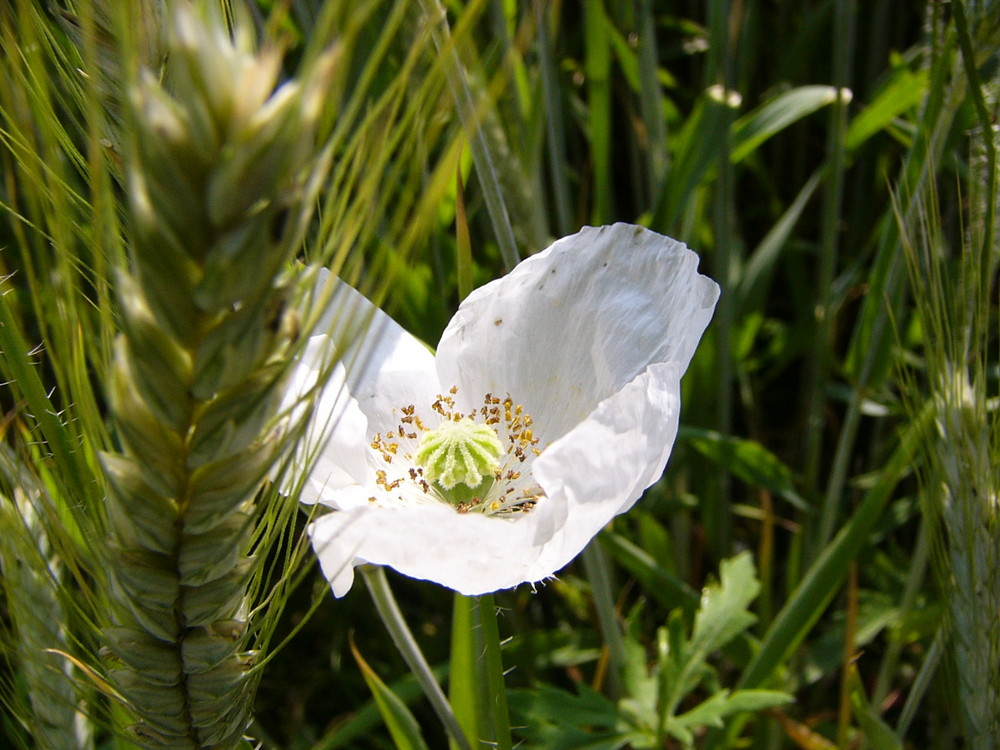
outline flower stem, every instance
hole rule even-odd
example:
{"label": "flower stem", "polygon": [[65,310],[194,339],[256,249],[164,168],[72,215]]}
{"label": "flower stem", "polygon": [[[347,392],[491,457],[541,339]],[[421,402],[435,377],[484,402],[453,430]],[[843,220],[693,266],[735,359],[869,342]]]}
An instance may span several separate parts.
{"label": "flower stem", "polygon": [[458,750],[471,750],[471,747],[430,667],[412,634],[399,608],[382,568],[371,565],[364,565],[359,568],[376,608],[394,643],[420,685]]}
{"label": "flower stem", "polygon": [[449,687],[452,705],[467,735],[476,738],[479,743],[502,750],[511,750],[510,728],[494,596],[490,594],[474,597],[455,594],[452,627],[452,645]]}

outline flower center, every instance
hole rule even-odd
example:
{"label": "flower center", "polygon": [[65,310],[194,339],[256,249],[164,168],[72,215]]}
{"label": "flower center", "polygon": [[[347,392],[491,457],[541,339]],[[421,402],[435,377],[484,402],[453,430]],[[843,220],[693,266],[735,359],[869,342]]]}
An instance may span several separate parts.
{"label": "flower center", "polygon": [[381,467],[376,470],[376,484],[390,496],[404,503],[443,502],[450,504],[460,513],[477,512],[494,515],[529,511],[544,494],[540,487],[521,471],[529,457],[540,455],[539,440],[532,433],[533,419],[509,397],[502,399],[487,393],[482,406],[466,414],[456,409],[454,386],[447,394],[439,395],[430,407],[441,419],[434,429],[426,425],[413,404],[395,408],[399,420],[397,429],[375,434],[370,446],[381,456]]}
{"label": "flower center", "polygon": [[473,491],[479,490],[486,477],[491,482],[500,466],[499,459],[505,450],[495,430],[487,425],[474,422],[471,418],[465,417],[457,420],[447,419],[437,428],[423,433],[414,456],[414,463],[423,469],[423,475],[428,481],[435,482],[445,491],[447,499],[457,505],[468,500],[464,492],[453,498],[449,493],[460,484]]}

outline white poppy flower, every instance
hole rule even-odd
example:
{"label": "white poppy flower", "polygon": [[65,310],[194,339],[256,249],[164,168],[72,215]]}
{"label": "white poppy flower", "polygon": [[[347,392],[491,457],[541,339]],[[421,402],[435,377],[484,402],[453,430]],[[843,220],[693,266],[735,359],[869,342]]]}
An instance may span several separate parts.
{"label": "white poppy flower", "polygon": [[637,226],[620,224],[599,228],[588,227],[520,263],[511,273],[472,292],[451,320],[434,354],[346,284],[338,281],[323,326],[330,334],[314,338],[294,373],[300,390],[314,381],[330,341],[346,340],[347,321],[370,315],[363,339],[341,350],[341,361],[317,405],[307,438],[319,452],[300,495],[303,502],[319,502],[335,510],[319,516],[308,528],[312,543],[336,597],[352,586],[355,564],[387,565],[410,577],[432,580],[469,596],[547,579],[573,559],[605,524],[630,507],[662,473],[678,431],[680,380],[714,311],[719,286],[697,272],[698,257],[683,244]]}

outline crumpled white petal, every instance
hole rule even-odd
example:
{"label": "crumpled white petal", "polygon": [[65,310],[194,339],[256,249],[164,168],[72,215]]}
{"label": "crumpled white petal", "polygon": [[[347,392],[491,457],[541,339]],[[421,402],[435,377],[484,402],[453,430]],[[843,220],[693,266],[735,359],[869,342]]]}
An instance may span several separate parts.
{"label": "crumpled white petal", "polygon": [[347,388],[368,419],[370,433],[385,432],[396,425],[396,417],[392,416],[393,408],[403,404],[432,400],[440,390],[436,372],[435,359],[431,350],[353,288],[331,275],[327,269],[321,269],[316,287],[332,284],[333,288],[326,311],[315,328],[320,331],[336,330],[331,334],[344,344],[339,358],[347,370]]}
{"label": "crumpled white petal", "polygon": [[681,243],[638,226],[619,224],[597,228],[587,227],[520,263],[511,273],[474,291],[462,304],[443,335],[436,354],[440,381],[458,383],[461,393],[507,392],[532,415],[547,441],[564,434],[601,402],[638,376],[650,363],[675,361],[685,370],[713,313],[719,291],[716,283],[697,273],[698,256]]}
{"label": "crumpled white petal", "polygon": [[[300,466],[311,466],[308,478],[301,491],[300,501],[309,504],[319,502],[339,510],[367,506],[375,476],[367,447],[373,434],[393,429],[396,423],[395,409],[401,404],[431,402],[439,390],[433,354],[428,348],[358,292],[321,268],[314,292],[318,298],[324,291],[329,293],[329,301],[316,328],[331,333],[311,337],[295,368],[289,393],[299,397],[315,385],[317,376],[335,359],[332,375],[322,390],[301,451]],[[334,339],[343,343],[338,347],[331,345]]]}
{"label": "crumpled white petal", "polygon": [[[371,474],[364,445],[368,421],[346,389],[346,370],[341,362],[335,362],[313,405],[313,417],[306,422],[306,431],[297,449],[296,464],[312,467],[299,492],[299,501],[310,505],[330,498],[337,489],[368,483]],[[292,410],[291,422],[295,424],[303,418],[302,410],[308,402],[301,400],[312,392],[334,355],[333,342],[327,335],[318,335],[310,338],[292,374],[286,393],[284,408]],[[332,506],[343,509],[343,504],[337,503]]]}
{"label": "crumpled white petal", "polygon": [[612,517],[628,510],[661,475],[669,457],[679,427],[681,367],[678,362],[653,364],[620,391],[600,404],[586,419],[549,447],[534,463],[532,471],[549,498],[559,499],[553,506],[565,509],[566,517],[545,542],[533,567],[530,580],[538,580],[562,568],[575,557]]}
{"label": "crumpled white petal", "polygon": [[[714,310],[719,286],[697,272],[698,257],[682,244],[636,226],[587,228],[521,263],[509,275],[477,290],[463,303],[442,338],[436,358],[382,313],[367,311],[365,298],[345,293],[339,298],[377,323],[346,363],[348,389],[368,423],[365,439],[397,422],[392,410],[411,403],[420,404],[454,384],[466,411],[487,393],[511,397],[532,415],[542,454],[524,465],[545,493],[530,511],[493,516],[459,512],[444,503],[419,506],[366,501],[377,493],[369,478],[346,487],[322,460],[329,477],[337,477],[337,491],[319,501],[341,509],[319,517],[309,528],[312,543],[336,596],[343,596],[353,583],[353,566],[364,562],[387,565],[411,577],[434,581],[471,596],[548,578],[568,563],[611,518],[631,507],[662,472],[676,436],[679,419],[680,379]],[[357,421],[339,420],[357,434]]]}

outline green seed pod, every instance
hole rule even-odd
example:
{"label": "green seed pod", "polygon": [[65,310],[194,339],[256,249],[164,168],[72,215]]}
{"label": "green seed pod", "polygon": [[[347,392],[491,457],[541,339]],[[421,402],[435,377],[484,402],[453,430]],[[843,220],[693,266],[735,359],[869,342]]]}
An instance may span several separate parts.
{"label": "green seed pod", "polygon": [[177,571],[181,584],[187,587],[198,586],[214,581],[230,572],[244,557],[250,542],[250,536],[248,532],[252,530],[252,518],[245,513],[235,512],[227,515],[224,521],[205,534],[183,534],[177,559]]}
{"label": "green seed pod", "polygon": [[268,443],[262,443],[235,456],[201,466],[193,472],[187,512],[185,516],[185,529],[192,534],[204,533],[216,527],[231,512],[242,509],[243,505],[248,502],[247,487],[256,487],[265,475],[276,454],[276,446]]}

